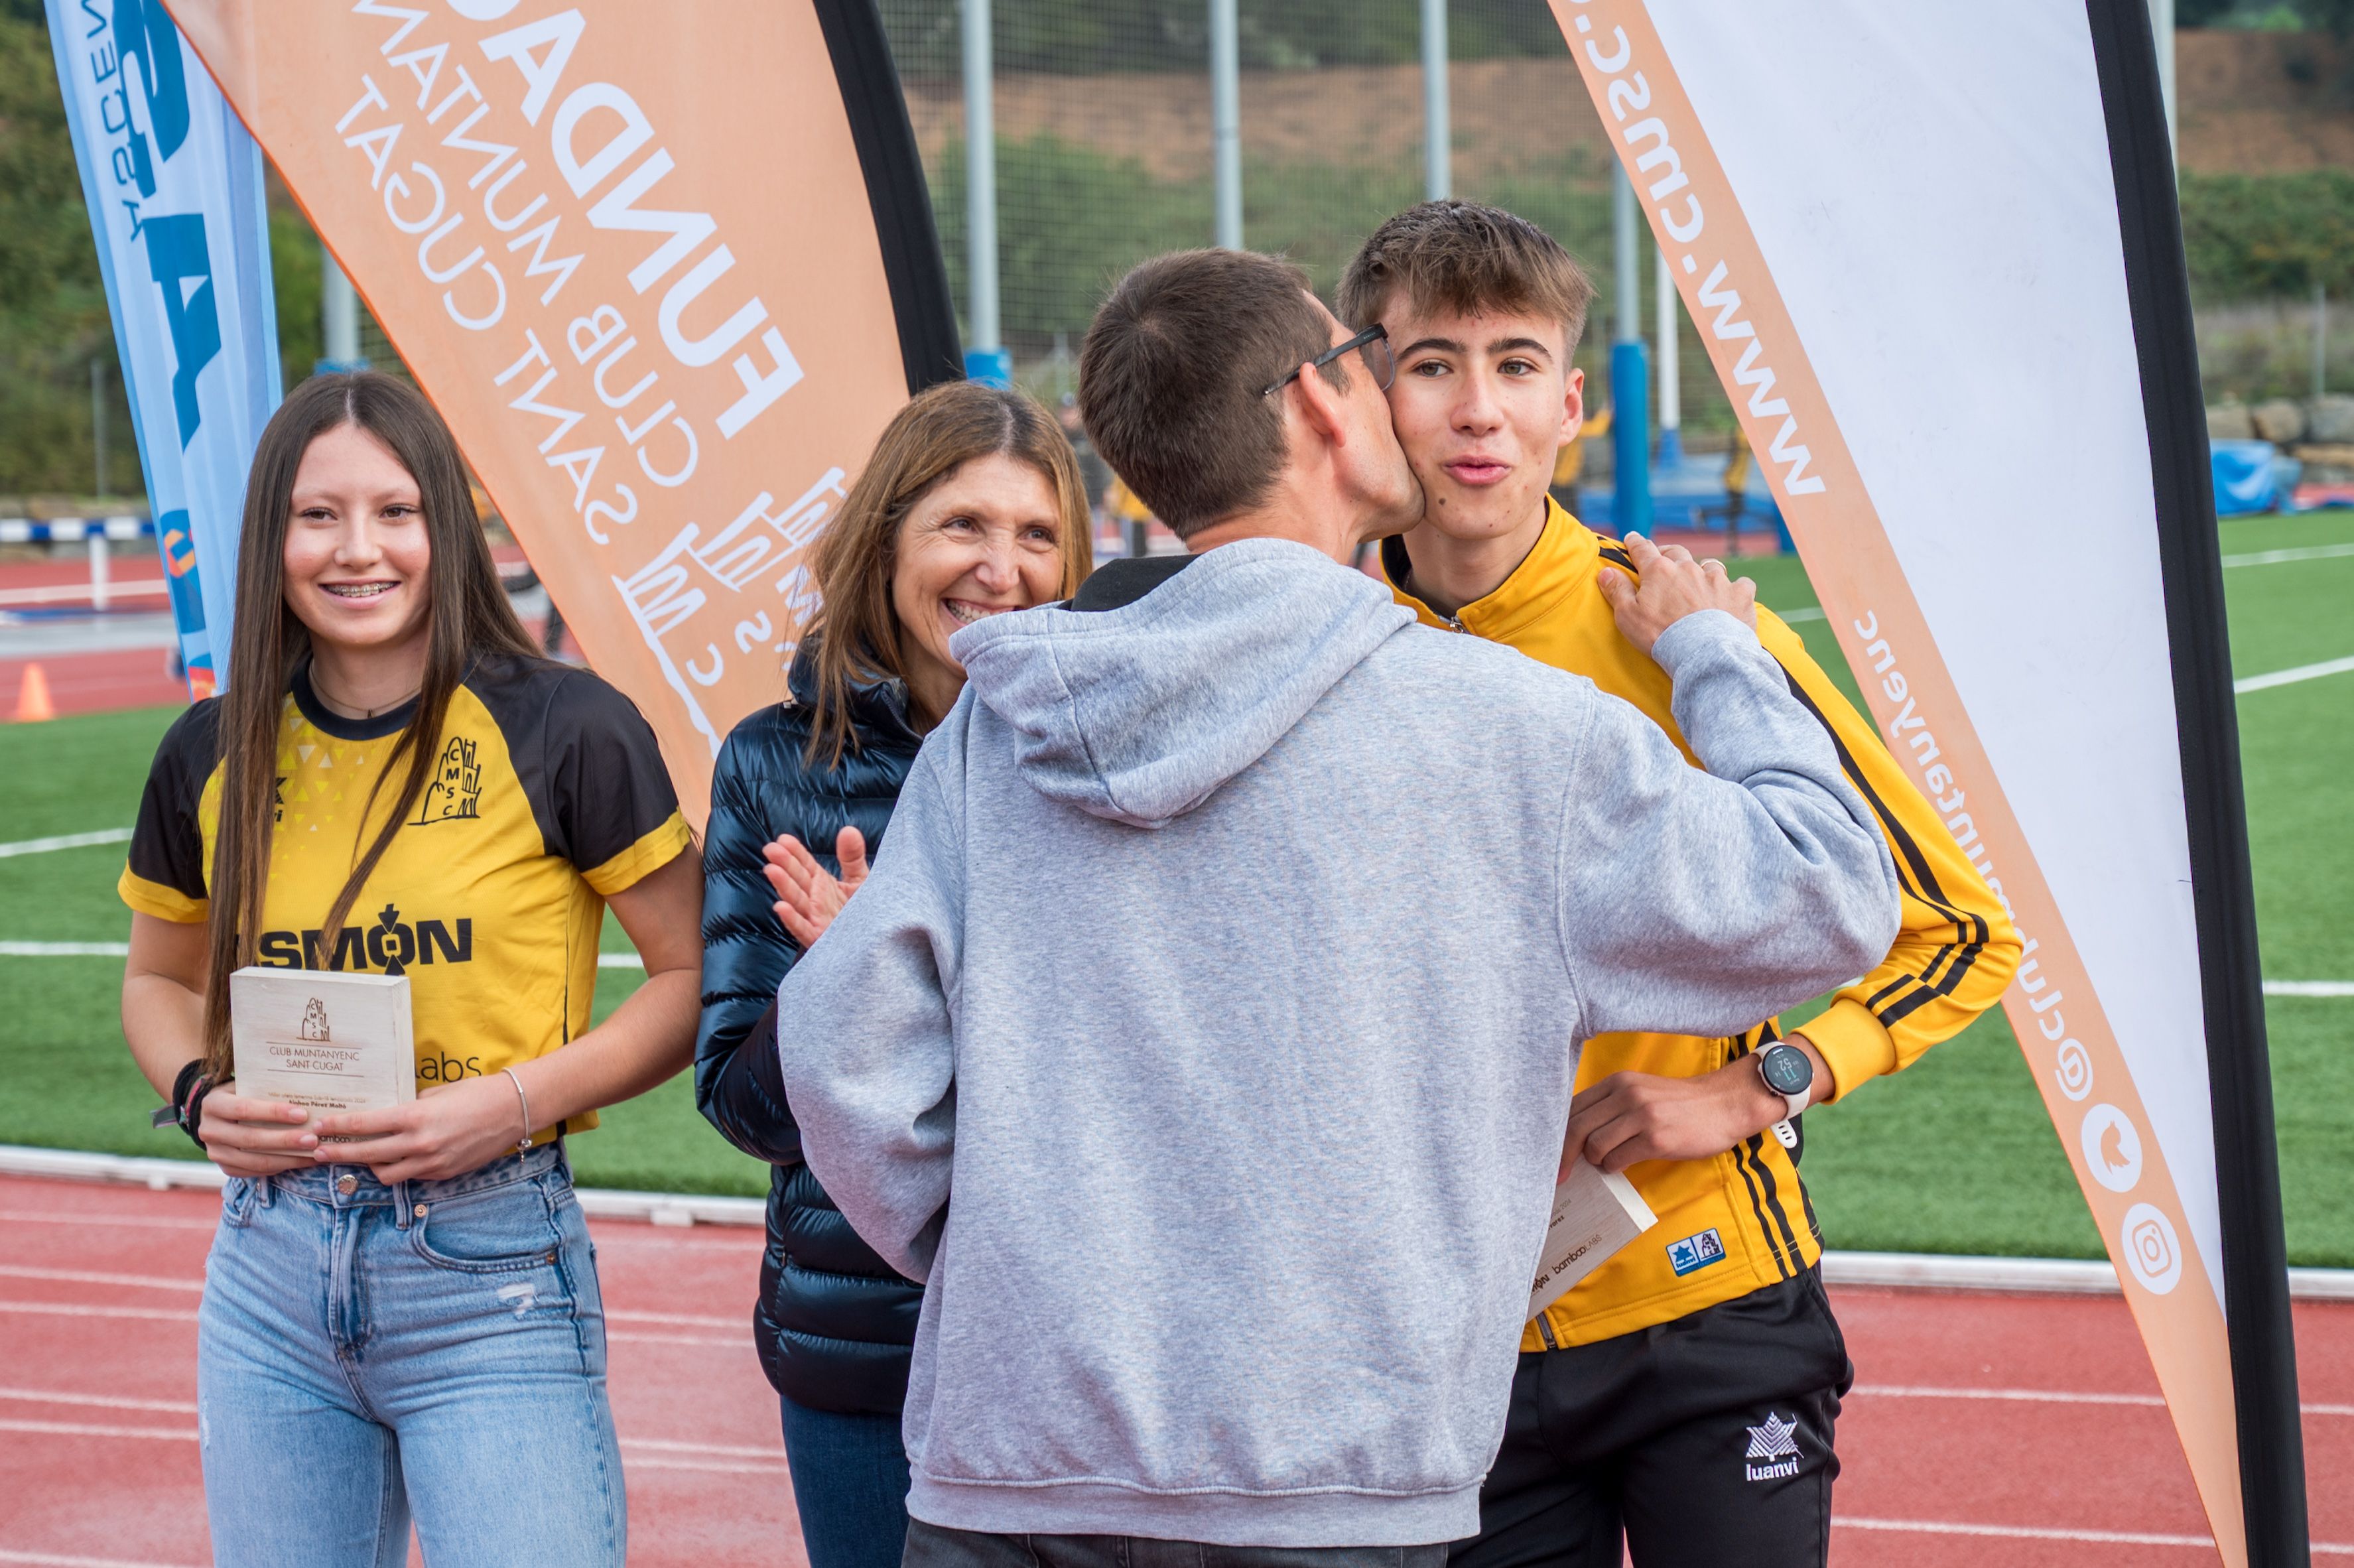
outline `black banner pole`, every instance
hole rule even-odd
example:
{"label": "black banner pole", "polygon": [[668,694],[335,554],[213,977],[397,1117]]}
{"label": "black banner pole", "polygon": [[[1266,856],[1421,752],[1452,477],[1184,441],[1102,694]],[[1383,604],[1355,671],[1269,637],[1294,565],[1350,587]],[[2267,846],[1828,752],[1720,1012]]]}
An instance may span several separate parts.
{"label": "black banner pole", "polygon": [[2186,811],[2219,1189],[2223,1279],[2248,1554],[2251,1568],[2309,1568],[2309,1544],[2298,1397],[2263,994],[2220,547],[2171,147],[2146,0],[2086,0],[2108,137],[2149,444]]}
{"label": "black banner pole", "polygon": [[862,167],[898,328],[904,368],[910,396],[938,383],[962,377],[962,353],[944,259],[938,244],[917,144],[875,0],[814,0]]}

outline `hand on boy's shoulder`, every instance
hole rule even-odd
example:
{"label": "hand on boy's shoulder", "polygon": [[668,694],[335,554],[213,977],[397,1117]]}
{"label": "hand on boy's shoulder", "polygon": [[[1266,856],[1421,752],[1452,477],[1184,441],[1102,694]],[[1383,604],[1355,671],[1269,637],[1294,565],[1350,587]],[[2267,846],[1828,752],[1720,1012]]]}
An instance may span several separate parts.
{"label": "hand on boy's shoulder", "polygon": [[1610,606],[1622,636],[1649,655],[1659,636],[1670,626],[1686,616],[1708,609],[1723,609],[1756,631],[1755,585],[1748,579],[1732,579],[1719,560],[1698,561],[1682,546],[1658,546],[1643,535],[1629,534],[1623,543],[1639,577],[1639,584],[1616,567],[1604,565],[1597,577],[1597,588]]}

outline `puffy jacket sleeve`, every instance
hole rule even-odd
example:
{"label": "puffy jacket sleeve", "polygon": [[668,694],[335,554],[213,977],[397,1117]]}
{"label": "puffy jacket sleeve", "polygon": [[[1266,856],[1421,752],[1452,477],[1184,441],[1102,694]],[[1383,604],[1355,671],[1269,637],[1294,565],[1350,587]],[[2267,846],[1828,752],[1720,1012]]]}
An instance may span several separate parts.
{"label": "puffy jacket sleeve", "polygon": [[705,841],[704,959],[695,1081],[698,1107],[717,1130],[740,1150],[774,1164],[790,1165],[801,1160],[801,1133],[786,1100],[773,1043],[777,988],[801,953],[773,913],[774,898],[763,874],[763,847],[787,827],[769,821],[758,770],[752,762],[758,750],[740,728],[730,736],[716,762]]}
{"label": "puffy jacket sleeve", "polygon": [[[941,736],[970,712],[970,690],[917,760],[894,818],[890,847],[781,992],[778,1040],[784,1077],[806,1123],[811,1169],[858,1234],[887,1262],[914,1281],[927,1279],[942,1234],[954,1155],[956,1119],[954,998],[960,977],[964,859],[961,810],[947,800],[940,775],[961,776],[961,758],[946,761]],[[857,1029],[831,1028],[825,1021],[855,1015]]]}

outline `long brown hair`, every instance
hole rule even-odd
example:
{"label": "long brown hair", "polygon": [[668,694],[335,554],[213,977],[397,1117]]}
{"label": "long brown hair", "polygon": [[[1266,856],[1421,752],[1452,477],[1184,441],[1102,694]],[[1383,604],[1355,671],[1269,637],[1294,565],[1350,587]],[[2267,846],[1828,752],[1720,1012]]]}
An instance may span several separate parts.
{"label": "long brown hair", "polygon": [[[355,425],[387,445],[417,482],[430,551],[426,587],[429,639],[424,677],[416,709],[377,781],[379,788],[405,751],[411,759],[395,805],[374,841],[356,860],[324,919],[321,953],[334,953],[341,926],[429,778],[451,699],[475,658],[485,653],[530,657],[539,654],[506,600],[475,511],[465,470],[449,429],[425,398],[407,384],[376,372],[315,376],[292,391],[273,416],[259,441],[244,506],[229,680],[220,712],[222,789],[210,885],[205,1033],[207,1069],[218,1077],[231,1071],[228,975],[253,961],[263,916],[275,820],[280,726],[290,679],[311,651],[311,636],[285,599],[284,558],[296,473],[313,439],[345,425]],[[360,812],[363,825],[376,800],[374,789]]]}
{"label": "long brown hair", "polygon": [[1087,498],[1071,444],[1037,401],[1023,391],[963,381],[937,386],[917,396],[888,424],[837,518],[817,544],[811,561],[821,600],[801,628],[802,640],[816,636],[814,713],[806,756],[811,766],[826,752],[832,766],[857,742],[849,710],[854,685],[880,678],[905,679],[904,653],[891,592],[900,530],[910,510],[937,485],[970,460],[1007,455],[1035,469],[1053,487],[1061,518],[1062,597],[1075,593],[1093,567]]}

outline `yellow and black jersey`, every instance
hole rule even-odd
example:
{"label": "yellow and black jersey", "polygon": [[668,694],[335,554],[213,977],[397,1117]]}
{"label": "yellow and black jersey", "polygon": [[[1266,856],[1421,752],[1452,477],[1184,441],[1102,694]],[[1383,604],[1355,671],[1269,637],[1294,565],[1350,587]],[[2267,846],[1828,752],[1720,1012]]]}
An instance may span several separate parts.
{"label": "yellow and black jersey", "polygon": [[[362,891],[331,952],[319,928],[350,870],[387,820],[409,765],[386,775],[415,704],[362,722],[327,711],[300,669],[284,701],[279,732],[276,823],[258,962],[269,966],[406,974],[409,978],[419,1087],[492,1074],[556,1049],[588,1028],[605,901],[692,846],[652,731],[629,699],[590,673],[550,662],[501,657],[479,662],[452,696],[428,784]],[[206,919],[221,790],[219,698],[196,703],[164,736],[146,785],[119,893],[133,910],[184,924]],[[596,1125],[592,1112],[571,1121],[566,1131]]]}
{"label": "yellow and black jersey", "polygon": [[[1783,666],[1792,692],[1829,732],[1846,775],[1872,808],[1891,846],[1902,885],[1903,926],[1887,958],[1801,1030],[1829,1066],[1834,1100],[1873,1076],[1899,1070],[1998,1001],[2020,959],[2020,938],[1998,899],[1882,743],[1873,726],[1845,699],[1785,623],[1760,606],[1759,640]],[[1639,1162],[1627,1172],[1660,1223],[1565,1295],[1528,1328],[1523,1351],[1587,1343],[1663,1323],[1797,1275],[1819,1258],[1822,1238],[1790,1152],[1768,1131],[1710,1160]],[[1639,707],[1699,766],[1670,713],[1670,682],[1662,668],[1621,636],[1596,579],[1604,562],[1637,577],[1624,550],[1551,503],[1542,538],[1502,586],[1447,621],[1404,590],[1408,566],[1399,540],[1386,542],[1383,559],[1394,592],[1423,623],[1484,636],[1578,675]],[[1654,1033],[1602,1034],[1587,1042],[1576,1078],[1581,1089],[1621,1070],[1679,1077],[1700,1076],[1781,1036],[1769,1019],[1738,1037],[1712,1039]]]}

